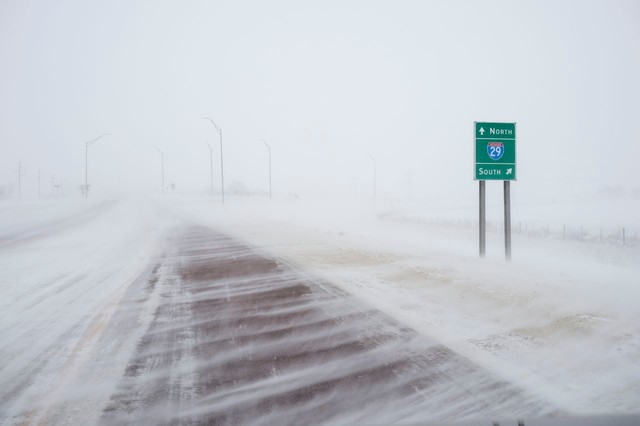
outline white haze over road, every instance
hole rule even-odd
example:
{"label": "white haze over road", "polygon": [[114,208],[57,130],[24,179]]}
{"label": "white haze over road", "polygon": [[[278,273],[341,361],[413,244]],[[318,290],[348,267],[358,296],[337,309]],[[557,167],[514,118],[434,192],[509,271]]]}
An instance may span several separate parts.
{"label": "white haze over road", "polygon": [[511,193],[525,202],[577,199],[600,191],[638,197],[639,185],[635,170],[640,150],[640,123],[638,113],[640,62],[640,5],[634,0],[598,1],[331,1],[302,3],[296,1],[244,2],[111,1],[100,5],[77,0],[56,2],[7,0],[0,3],[0,182],[7,193],[17,197],[17,162],[23,162],[22,197],[36,197],[39,170],[43,194],[50,195],[52,177],[63,184],[66,194],[78,194],[78,186],[84,183],[84,143],[108,131],[112,134],[89,148],[89,182],[95,192],[160,189],[160,157],[152,145],[164,150],[166,184],[175,183],[178,191],[208,192],[210,179],[208,142],[214,146],[214,190],[220,191],[219,144],[216,129],[200,117],[211,116],[224,131],[225,181],[231,190],[268,191],[268,154],[260,138],[272,146],[274,193],[341,194],[360,197],[371,195],[372,165],[369,153],[377,159],[379,196],[468,203],[475,200],[476,186],[472,180],[473,121],[516,121],[518,126],[518,180]]}

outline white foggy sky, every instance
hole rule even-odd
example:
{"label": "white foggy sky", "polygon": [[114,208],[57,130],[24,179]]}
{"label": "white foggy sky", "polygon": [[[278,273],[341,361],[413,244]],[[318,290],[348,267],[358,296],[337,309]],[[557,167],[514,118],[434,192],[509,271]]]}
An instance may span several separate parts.
{"label": "white foggy sky", "polygon": [[51,174],[60,175],[71,193],[84,181],[84,142],[107,132],[114,134],[89,148],[89,181],[97,191],[127,186],[156,191],[160,178],[160,159],[152,144],[165,151],[165,181],[192,192],[209,189],[208,141],[214,143],[214,185],[219,188],[218,133],[200,117],[211,116],[224,131],[225,183],[242,182],[251,190],[267,190],[267,151],[258,139],[265,138],[273,148],[273,186],[277,193],[334,191],[367,197],[371,182],[371,153],[377,158],[379,191],[385,195],[463,199],[473,204],[478,185],[472,180],[473,120],[518,122],[518,179],[513,194],[521,199],[562,197],[611,185],[640,187],[635,168],[640,156],[640,2],[636,1],[315,1],[224,2],[202,1],[0,1],[0,185],[15,181],[18,160],[26,166],[24,193],[35,191],[38,168],[49,182]]}

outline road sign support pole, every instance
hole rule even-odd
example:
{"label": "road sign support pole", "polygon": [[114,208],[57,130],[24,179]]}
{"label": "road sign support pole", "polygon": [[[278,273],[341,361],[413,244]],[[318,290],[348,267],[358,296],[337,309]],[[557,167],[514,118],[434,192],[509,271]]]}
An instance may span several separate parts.
{"label": "road sign support pole", "polygon": [[[481,258],[485,256],[486,242],[486,212],[485,189],[486,181],[503,181],[504,189],[504,217],[505,255],[507,261],[511,261],[511,222],[510,199],[510,180],[516,180],[517,175],[516,164],[516,122],[474,122],[475,179],[479,181],[479,253]],[[499,225],[494,230],[499,234]]]}
{"label": "road sign support pole", "polygon": [[486,243],[486,221],[485,186],[485,181],[479,181],[479,255],[482,259],[485,255]]}
{"label": "road sign support pole", "polygon": [[504,222],[505,244],[505,257],[507,261],[511,261],[511,220],[510,197],[510,181],[504,181]]}

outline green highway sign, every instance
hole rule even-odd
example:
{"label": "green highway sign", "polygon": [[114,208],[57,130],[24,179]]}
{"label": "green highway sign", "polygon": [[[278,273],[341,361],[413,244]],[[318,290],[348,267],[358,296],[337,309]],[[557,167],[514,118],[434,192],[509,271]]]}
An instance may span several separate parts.
{"label": "green highway sign", "polygon": [[516,180],[516,123],[475,122],[475,171],[474,180]]}

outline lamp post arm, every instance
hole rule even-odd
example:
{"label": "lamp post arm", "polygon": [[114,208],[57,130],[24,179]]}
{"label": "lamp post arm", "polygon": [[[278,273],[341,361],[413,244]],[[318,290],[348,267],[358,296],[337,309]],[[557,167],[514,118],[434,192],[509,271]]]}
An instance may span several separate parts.
{"label": "lamp post arm", "polygon": [[100,139],[106,136],[110,136],[112,134],[110,133],[106,133],[98,137],[86,142],[86,145],[87,147],[98,141]]}

